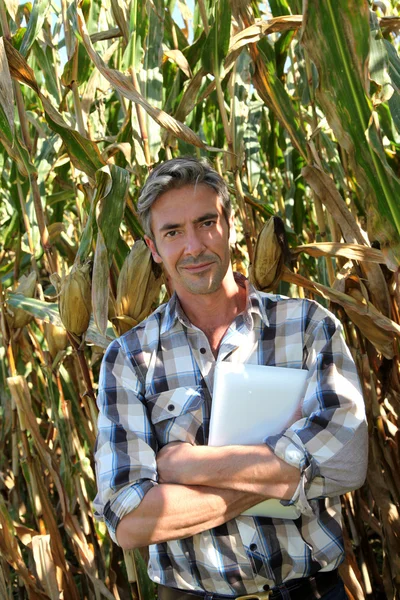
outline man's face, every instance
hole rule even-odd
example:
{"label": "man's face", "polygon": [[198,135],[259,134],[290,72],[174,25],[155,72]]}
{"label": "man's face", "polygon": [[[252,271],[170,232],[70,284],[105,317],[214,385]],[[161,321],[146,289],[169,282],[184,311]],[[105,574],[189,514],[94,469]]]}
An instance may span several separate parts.
{"label": "man's face", "polygon": [[221,203],[216,192],[209,186],[202,184],[195,187],[191,185],[169,191],[161,195],[151,207],[151,223],[154,240],[145,237],[155,261],[163,264],[173,287],[178,294],[186,291],[193,294],[211,294],[219,289],[230,265],[229,238],[229,226],[224,216]]}

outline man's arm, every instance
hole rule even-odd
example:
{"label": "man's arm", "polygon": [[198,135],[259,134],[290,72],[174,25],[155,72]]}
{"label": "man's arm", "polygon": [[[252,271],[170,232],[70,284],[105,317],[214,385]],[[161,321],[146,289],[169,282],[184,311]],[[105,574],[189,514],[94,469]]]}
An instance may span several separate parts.
{"label": "man's arm", "polygon": [[300,477],[300,470],[292,466],[275,456],[269,447],[262,445],[237,445],[216,447],[204,446],[192,446],[191,444],[178,442],[166,445],[157,455],[157,466],[160,483],[169,483],[217,487],[221,489],[228,489],[249,494],[256,494],[265,498],[291,499],[298,485]]}
{"label": "man's arm", "polygon": [[178,442],[166,445],[157,455],[157,464],[159,476],[159,485],[150,490],[137,508],[120,521],[116,534],[118,543],[126,549],[188,537],[220,525],[241,514],[249,508],[268,498],[290,499],[296,490],[299,480],[299,470],[289,465],[275,456],[267,446],[228,446],[222,447],[194,446],[186,443]]}
{"label": "man's arm", "polygon": [[265,498],[256,494],[248,494],[232,490],[223,490],[210,487],[161,484],[150,489],[138,507],[123,517],[117,526],[116,537],[118,543],[124,550],[188,537],[220,525],[237,516],[249,508],[257,504]]}

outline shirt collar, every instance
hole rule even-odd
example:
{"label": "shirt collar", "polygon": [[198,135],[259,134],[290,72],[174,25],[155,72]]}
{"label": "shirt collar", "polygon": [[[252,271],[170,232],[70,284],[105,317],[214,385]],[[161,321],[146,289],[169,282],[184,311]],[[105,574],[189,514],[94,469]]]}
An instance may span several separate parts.
{"label": "shirt collar", "polygon": [[[254,325],[253,316],[254,314],[259,316],[266,326],[269,326],[269,321],[260,294],[248,280],[244,275],[234,272],[236,282],[240,285],[246,288],[247,297],[246,306],[243,314],[245,322],[249,329],[252,329]],[[175,325],[177,321],[188,328],[192,326],[189,320],[183,310],[175,291],[166,306],[160,330],[161,335],[171,330]]]}

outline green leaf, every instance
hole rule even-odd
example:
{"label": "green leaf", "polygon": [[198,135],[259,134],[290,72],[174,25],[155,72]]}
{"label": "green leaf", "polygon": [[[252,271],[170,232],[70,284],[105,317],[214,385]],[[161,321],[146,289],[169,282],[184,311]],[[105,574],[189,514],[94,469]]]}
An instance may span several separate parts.
{"label": "green leaf", "polygon": [[141,597],[147,600],[155,600],[155,587],[148,574],[147,566],[143,558],[138,549],[133,550],[135,561],[138,580],[138,587],[141,593]]}
{"label": "green leaf", "polygon": [[103,239],[109,253],[109,266],[120,236],[119,232],[119,228],[124,212],[126,198],[128,193],[129,183],[129,173],[124,169],[115,165],[110,164],[99,170],[96,174],[96,180],[97,184],[96,193],[92,201],[86,223],[77,254],[77,260],[81,263],[85,262],[88,258],[92,250],[92,244],[98,228],[102,231]]}
{"label": "green leaf", "polygon": [[382,34],[379,25],[377,17],[375,13],[371,11],[370,16],[371,29],[370,34],[370,44],[369,67],[371,80],[379,85],[379,90],[375,95],[377,99],[384,101],[390,98],[393,92],[390,75],[388,71],[389,67],[389,59]]}
{"label": "green leaf", "polygon": [[[47,121],[50,127],[61,136],[68,152],[71,160],[76,167],[94,178],[96,171],[104,165],[104,160],[102,159],[96,144],[90,140],[84,137],[75,130],[68,126],[60,114],[53,106],[48,98],[41,93],[33,71],[20,53],[6,40],[5,46],[10,72],[12,77],[24,83],[33,89],[37,94],[41,100]],[[19,152],[26,169],[29,172],[30,167],[28,154],[18,147]]]}
{"label": "green leaf", "polygon": [[74,72],[75,54],[65,63],[63,72],[61,76],[61,81],[63,85],[67,87],[71,86],[72,82],[76,81],[78,86],[87,81],[92,65],[89,57],[84,47],[80,42],[74,52],[78,52],[78,61],[77,76],[76,80],[74,78]]}
{"label": "green leaf", "polygon": [[388,40],[384,40],[384,42],[388,57],[389,61],[389,72],[393,85],[398,92],[400,92],[400,58],[395,48]]}
{"label": "green leaf", "polygon": [[[361,0],[341,0],[333,5],[331,1],[322,4],[316,0],[309,0],[304,18],[303,44],[318,69],[319,79],[317,98],[339,142],[349,154],[357,172],[359,182],[364,191],[369,212],[368,228],[374,238],[379,240],[385,246],[398,246],[398,236],[400,232],[400,214],[399,197],[400,183],[386,161],[368,93],[368,74],[367,70],[369,51],[369,14],[368,5]],[[400,262],[400,249],[396,249],[397,257]]]}
{"label": "green leaf", "polygon": [[[148,31],[146,39],[146,52],[144,58],[144,64],[140,76],[142,84],[142,92],[144,97],[152,99],[152,105],[157,108],[161,109],[163,105],[163,88],[162,65],[163,48],[162,43],[164,35],[164,0],[155,0],[154,3],[147,3],[149,13],[148,20]],[[151,159],[154,163],[158,161],[158,154],[161,147],[161,127],[146,113],[147,132]]]}
{"label": "green leaf", "polygon": [[105,242],[100,228],[97,235],[96,247],[93,266],[92,281],[92,299],[93,317],[99,331],[104,335],[107,328],[108,314],[108,310],[109,288],[108,284],[109,274],[109,256]]}
{"label": "green leaf", "polygon": [[251,193],[256,189],[260,179],[261,169],[261,161],[259,160],[260,150],[259,135],[261,127],[262,113],[262,103],[258,101],[254,101],[250,103],[249,110],[249,114],[244,135],[244,145],[248,178],[248,186]]}
{"label": "green leaf", "polygon": [[[46,302],[32,298],[27,298],[21,294],[9,293],[7,296],[7,301],[10,306],[17,308],[22,308],[35,317],[46,322],[50,322],[62,328],[62,322],[60,317],[57,303]],[[92,318],[85,336],[85,340],[103,348],[107,348],[109,344],[115,337],[113,329],[109,326],[106,332],[106,336],[100,333],[95,326]]]}
{"label": "green leaf", "polygon": [[21,46],[20,51],[23,56],[26,57],[32,45],[41,31],[48,12],[50,8],[51,4],[48,0],[35,0],[30,16],[25,34]]}
{"label": "green leaf", "polygon": [[83,42],[91,58],[101,73],[113,86],[116,90],[129,99],[142,106],[151,117],[159,124],[177,137],[186,141],[189,143],[201,148],[206,148],[200,137],[193,132],[188,126],[178,121],[163,111],[154,107],[140,94],[136,90],[130,78],[125,76],[117,70],[111,69],[106,66],[99,55],[94,50],[89,37],[83,18],[82,12],[78,8],[78,16],[79,28]]}
{"label": "green leaf", "polygon": [[197,64],[201,58],[202,53],[204,45],[206,42],[206,35],[204,31],[202,31],[200,36],[190,45],[184,48],[182,52],[186,58],[193,72]]}
{"label": "green leaf", "polygon": [[145,54],[143,49],[147,22],[148,21],[145,9],[145,3],[138,2],[138,0],[131,1],[129,17],[123,25],[121,22],[122,17],[121,12],[121,8],[116,6],[117,2],[113,2],[114,14],[119,17],[117,22],[123,32],[126,28],[127,43],[122,62],[122,69],[127,70],[133,68],[137,74],[142,66],[142,60]]}
{"label": "green leaf", "polygon": [[12,144],[14,135],[14,98],[12,82],[10,73],[3,39],[0,37],[0,129],[3,135],[7,137],[8,141]]}
{"label": "green leaf", "polygon": [[26,149],[15,135],[14,128],[14,97],[10,70],[8,60],[7,48],[13,46],[6,40],[0,37],[0,141],[6,150],[8,154],[16,163],[21,174],[27,176],[31,173],[35,173],[35,169],[31,162],[29,155]]}
{"label": "green leaf", "polygon": [[233,121],[232,133],[233,149],[234,153],[240,157],[244,151],[244,145],[243,141],[245,132],[245,124],[247,120],[248,112],[247,101],[251,81],[250,68],[251,60],[247,52],[242,52],[236,62],[234,74],[234,90],[232,102],[232,108],[231,121]]}
{"label": "green leaf", "polygon": [[12,38],[12,43],[15,48],[16,48],[19,52],[26,32],[26,27],[19,27],[15,33]]}
{"label": "green leaf", "polygon": [[214,23],[212,25],[203,48],[201,59],[203,68],[208,72],[216,75],[220,73],[223,62],[228,52],[229,48],[231,25],[231,9],[229,0],[216,0],[215,7]]}
{"label": "green leaf", "polygon": [[182,50],[188,45],[188,41],[182,31],[180,27],[176,24],[171,15],[171,11],[168,7],[165,11],[164,20],[165,18],[165,41],[170,48],[174,48],[175,46],[174,40],[177,39],[178,45],[178,49]]}
{"label": "green leaf", "polygon": [[93,178],[97,170],[103,166],[104,162],[98,150],[96,144],[68,126],[58,112],[51,104],[49,100],[40,94],[41,99],[45,113],[47,124],[62,138],[72,162],[76,167],[88,175]]}
{"label": "green leaf", "polygon": [[107,192],[98,198],[99,204],[99,213],[97,219],[98,226],[104,237],[104,242],[109,253],[110,261],[116,249],[118,240],[120,236],[119,232],[119,228],[124,212],[126,198],[128,193],[130,176],[128,172],[124,169],[110,164],[98,171],[96,175],[96,179],[101,190]]}
{"label": "green leaf", "polygon": [[393,121],[394,124],[398,132],[400,133],[400,95],[396,90],[390,99],[389,99],[388,103]]}
{"label": "green leaf", "polygon": [[48,91],[53,97],[58,104],[60,101],[59,91],[57,86],[56,75],[53,62],[50,48],[43,49],[39,42],[37,41],[32,45],[32,50],[35,56],[37,61],[40,66],[45,78],[45,84]]}
{"label": "green leaf", "polygon": [[253,47],[251,50],[252,57],[255,64],[255,72],[253,76],[253,82],[259,95],[273,112],[279,120],[281,124],[289,133],[293,143],[305,159],[307,157],[306,144],[306,140],[299,116],[295,106],[291,98],[288,94],[283,84],[277,76],[275,61],[275,55],[272,49],[273,60],[269,60],[258,48],[262,46],[260,42],[255,50]]}
{"label": "green leaf", "polygon": [[286,0],[269,0],[269,4],[271,9],[272,14],[274,17],[291,14],[290,8]]}

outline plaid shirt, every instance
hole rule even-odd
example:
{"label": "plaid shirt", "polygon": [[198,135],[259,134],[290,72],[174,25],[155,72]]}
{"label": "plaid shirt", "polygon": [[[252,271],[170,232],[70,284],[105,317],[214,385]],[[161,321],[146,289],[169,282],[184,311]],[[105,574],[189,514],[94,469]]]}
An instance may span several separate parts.
{"label": "plaid shirt", "polygon": [[286,430],[264,440],[279,458],[299,468],[301,474],[299,486],[289,503],[299,507],[303,514],[295,520],[240,516],[212,529],[185,539],[150,546],[149,575],[155,582],[178,588],[235,596],[261,591],[265,585],[273,587],[289,580],[336,568],[343,559],[340,494],[363,485],[367,460],[367,433],[363,401],[353,360],[344,342],[339,321],[316,302],[260,293],[247,283],[247,309],[233,321],[221,343],[217,359],[213,355],[205,334],[189,322],[175,296],[165,305],[160,306],[150,317],[110,345],[103,360],[98,397],[99,414],[96,459],[98,494],[95,500],[96,517],[105,521],[113,541],[119,520],[139,505],[148,490],[157,483],[156,452],[173,440],[207,445],[215,363],[222,360],[305,369],[309,371],[302,411],[303,417]]}

